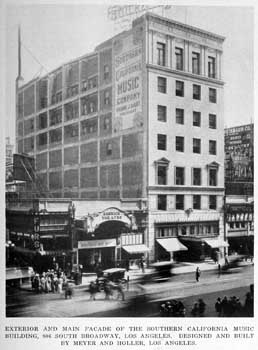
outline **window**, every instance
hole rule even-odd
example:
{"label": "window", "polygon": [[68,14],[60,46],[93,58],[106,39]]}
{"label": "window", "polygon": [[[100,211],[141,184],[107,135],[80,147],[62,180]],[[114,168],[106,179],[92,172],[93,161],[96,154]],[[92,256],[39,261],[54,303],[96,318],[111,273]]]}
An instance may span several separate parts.
{"label": "window", "polygon": [[209,102],[215,103],[217,102],[216,89],[212,88],[209,88]]}
{"label": "window", "polygon": [[157,137],[157,146],[158,150],[166,150],[167,145],[166,144],[166,135],[162,134],[158,134]]}
{"label": "window", "polygon": [[75,101],[65,105],[65,121],[67,121],[78,118],[79,114],[79,106],[78,101]]}
{"label": "window", "polygon": [[158,105],[157,107],[158,117],[158,121],[166,122],[167,118],[167,108],[166,106]]}
{"label": "window", "polygon": [[184,152],[184,137],[178,136],[176,136],[176,151],[183,152]]}
{"label": "window", "polygon": [[209,128],[212,129],[216,129],[217,127],[216,119],[216,115],[214,114],[209,114]]}
{"label": "window", "polygon": [[61,142],[62,140],[62,130],[60,127],[59,129],[55,129],[50,131],[49,134],[49,143]]}
{"label": "window", "polygon": [[68,125],[64,127],[64,137],[65,141],[72,138],[76,138],[77,140],[79,132],[78,124],[71,124],[73,125]]}
{"label": "window", "polygon": [[176,69],[179,70],[183,70],[183,49],[181,48],[176,47],[175,49],[176,61]]}
{"label": "window", "polygon": [[167,208],[167,196],[165,195],[158,195],[157,198],[157,209],[160,210],[166,210]]}
{"label": "window", "polygon": [[38,137],[38,144],[39,148],[41,146],[43,146],[47,144],[47,133],[41,133],[43,134],[39,134]]}
{"label": "window", "polygon": [[106,145],[106,155],[109,155],[107,156],[112,155],[112,143],[108,142]]}
{"label": "window", "polygon": [[184,195],[176,195],[176,209],[179,210],[184,210]]}
{"label": "window", "polygon": [[81,134],[82,136],[91,135],[91,137],[97,135],[98,126],[98,122],[97,118],[90,118],[92,119],[88,119],[81,122]]}
{"label": "window", "polygon": [[184,124],[184,110],[182,109],[178,109],[177,107],[176,112],[176,123],[179,124]]}
{"label": "window", "polygon": [[209,140],[209,154],[212,155],[216,155],[216,141],[214,140]]}
{"label": "window", "polygon": [[210,168],[209,171],[209,186],[217,186],[217,169],[214,169]]}
{"label": "window", "polygon": [[201,86],[199,85],[193,84],[193,99],[200,100],[201,98]]}
{"label": "window", "polygon": [[157,64],[163,66],[165,66],[165,47],[166,47],[164,43],[162,43],[158,42],[157,45]]}
{"label": "window", "polygon": [[217,199],[216,195],[210,195],[209,198],[209,209],[214,210],[218,209],[217,208]]}
{"label": "window", "polygon": [[175,177],[175,181],[176,185],[184,185],[185,181],[184,176],[184,168],[182,167],[176,167]]}
{"label": "window", "polygon": [[110,92],[109,91],[105,91],[104,96],[104,103],[105,105],[109,105],[110,103]]}
{"label": "window", "polygon": [[200,210],[201,208],[201,196],[199,195],[193,195],[193,209]]}
{"label": "window", "polygon": [[176,96],[184,97],[184,82],[180,81],[176,81]]}
{"label": "window", "polygon": [[193,111],[193,126],[195,126],[200,127],[201,125],[201,113],[196,111]]}
{"label": "window", "polygon": [[38,118],[39,124],[38,128],[41,129],[47,128],[47,113],[44,113],[40,114]]}
{"label": "window", "polygon": [[162,77],[158,77],[158,92],[162,93],[166,93],[166,78]]}
{"label": "window", "polygon": [[91,113],[97,112],[96,111],[96,106],[94,102],[90,102],[89,111]]}
{"label": "window", "polygon": [[197,153],[200,154],[201,152],[201,139],[193,138],[193,153]]}
{"label": "window", "polygon": [[56,125],[61,123],[62,121],[62,109],[60,108],[52,110],[49,112],[50,122],[50,126]]}
{"label": "window", "polygon": [[111,118],[109,116],[105,116],[107,117],[104,117],[103,125],[103,129],[106,130],[110,130],[111,128]]}
{"label": "window", "polygon": [[208,77],[213,78],[215,78],[216,77],[215,72],[215,58],[210,56],[208,56]]}
{"label": "window", "polygon": [[104,80],[105,80],[109,79],[110,69],[109,70],[109,65],[104,65]]}
{"label": "window", "polygon": [[167,166],[162,165],[158,165],[157,168],[158,185],[166,185],[167,183]]}
{"label": "window", "polygon": [[192,52],[192,73],[195,74],[200,74],[200,54],[196,52]]}
{"label": "window", "polygon": [[193,168],[192,177],[192,184],[195,186],[200,186],[201,184],[201,168]]}

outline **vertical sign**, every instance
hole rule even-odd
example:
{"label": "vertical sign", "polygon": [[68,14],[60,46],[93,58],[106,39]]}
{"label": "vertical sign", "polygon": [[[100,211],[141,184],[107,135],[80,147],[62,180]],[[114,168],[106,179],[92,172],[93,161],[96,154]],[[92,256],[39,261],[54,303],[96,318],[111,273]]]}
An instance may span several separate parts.
{"label": "vertical sign", "polygon": [[126,34],[116,39],[113,43],[113,60],[115,77],[114,92],[114,131],[122,130],[134,127],[140,125],[142,118],[142,49],[142,27],[137,27],[132,34],[132,32]]}

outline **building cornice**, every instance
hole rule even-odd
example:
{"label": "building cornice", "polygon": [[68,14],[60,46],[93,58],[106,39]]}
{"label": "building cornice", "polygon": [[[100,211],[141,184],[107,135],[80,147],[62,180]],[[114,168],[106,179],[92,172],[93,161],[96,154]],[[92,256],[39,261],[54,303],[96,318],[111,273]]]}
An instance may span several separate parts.
{"label": "building cornice", "polygon": [[162,72],[172,74],[179,78],[185,77],[190,79],[191,81],[196,80],[196,82],[202,81],[206,83],[211,84],[222,86],[224,86],[225,83],[223,81],[206,77],[207,76],[197,75],[193,74],[189,72],[175,70],[168,67],[162,66],[158,66],[151,64],[147,64],[147,69],[149,69],[158,73]]}

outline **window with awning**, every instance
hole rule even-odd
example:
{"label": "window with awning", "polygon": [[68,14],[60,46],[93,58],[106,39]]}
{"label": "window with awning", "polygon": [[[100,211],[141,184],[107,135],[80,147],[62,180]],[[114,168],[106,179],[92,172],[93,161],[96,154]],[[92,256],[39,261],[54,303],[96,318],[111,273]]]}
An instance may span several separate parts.
{"label": "window with awning", "polygon": [[157,239],[157,241],[167,252],[171,252],[182,251],[188,250],[188,248],[179,241],[178,238],[174,237],[173,238]]}

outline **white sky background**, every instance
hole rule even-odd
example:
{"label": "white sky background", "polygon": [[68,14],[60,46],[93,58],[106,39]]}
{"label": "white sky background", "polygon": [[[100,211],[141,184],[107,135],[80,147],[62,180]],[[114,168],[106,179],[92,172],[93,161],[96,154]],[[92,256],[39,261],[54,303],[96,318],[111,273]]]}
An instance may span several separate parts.
{"label": "white sky background", "polygon": [[[107,6],[102,5],[76,4],[43,4],[18,6],[18,4],[6,6],[6,90],[6,136],[10,136],[13,143],[15,138],[15,81],[18,69],[17,56],[17,29],[20,22],[23,44],[49,72],[72,59],[83,55],[92,52],[97,45],[115,34],[115,24],[107,18]],[[224,74],[223,79],[226,83],[224,89],[224,120],[227,127],[249,123],[254,120],[253,103],[254,98],[253,75],[253,59],[254,55],[253,48],[254,24],[253,11],[252,7],[227,7],[173,6],[173,2],[169,2],[172,6],[170,10],[166,11],[166,17],[225,36],[223,60]],[[24,47],[22,47],[22,75],[26,83],[40,73],[40,66]],[[41,72],[44,76],[47,72],[42,68]]]}

